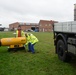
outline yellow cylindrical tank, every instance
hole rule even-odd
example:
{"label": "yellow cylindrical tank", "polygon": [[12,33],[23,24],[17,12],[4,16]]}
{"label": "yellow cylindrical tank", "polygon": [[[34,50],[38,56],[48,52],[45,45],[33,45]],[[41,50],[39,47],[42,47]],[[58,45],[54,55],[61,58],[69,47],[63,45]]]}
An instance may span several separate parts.
{"label": "yellow cylindrical tank", "polygon": [[0,44],[1,46],[5,46],[16,45],[21,44],[25,44],[26,42],[27,41],[25,37],[16,37],[12,38],[3,38],[0,40]]}

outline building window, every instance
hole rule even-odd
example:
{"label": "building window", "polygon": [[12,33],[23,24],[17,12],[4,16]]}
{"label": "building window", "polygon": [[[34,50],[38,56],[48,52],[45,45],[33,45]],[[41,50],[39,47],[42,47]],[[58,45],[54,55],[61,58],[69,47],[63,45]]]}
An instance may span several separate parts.
{"label": "building window", "polygon": [[48,25],[51,26],[51,24]]}
{"label": "building window", "polygon": [[47,26],[47,24],[44,25]]}

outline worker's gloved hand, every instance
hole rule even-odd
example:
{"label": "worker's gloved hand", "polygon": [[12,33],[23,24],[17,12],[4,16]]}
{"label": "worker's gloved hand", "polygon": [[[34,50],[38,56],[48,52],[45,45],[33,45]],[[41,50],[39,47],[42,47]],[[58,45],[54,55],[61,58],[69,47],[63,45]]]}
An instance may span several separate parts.
{"label": "worker's gloved hand", "polygon": [[25,44],[26,47],[28,44]]}
{"label": "worker's gloved hand", "polygon": [[28,41],[25,45],[27,46],[29,42]]}

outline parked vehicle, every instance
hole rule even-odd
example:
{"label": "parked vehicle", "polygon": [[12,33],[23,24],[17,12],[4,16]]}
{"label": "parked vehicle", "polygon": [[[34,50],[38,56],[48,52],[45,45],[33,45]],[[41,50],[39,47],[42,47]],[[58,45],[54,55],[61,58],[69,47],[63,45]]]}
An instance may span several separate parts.
{"label": "parked vehicle", "polygon": [[0,27],[0,31],[4,31],[5,28]]}
{"label": "parked vehicle", "polygon": [[70,22],[66,22],[54,23],[54,29],[53,27],[54,35],[54,40],[55,50],[58,55],[59,59],[65,62],[69,61],[72,57],[72,56],[76,56],[76,21],[72,21]]}

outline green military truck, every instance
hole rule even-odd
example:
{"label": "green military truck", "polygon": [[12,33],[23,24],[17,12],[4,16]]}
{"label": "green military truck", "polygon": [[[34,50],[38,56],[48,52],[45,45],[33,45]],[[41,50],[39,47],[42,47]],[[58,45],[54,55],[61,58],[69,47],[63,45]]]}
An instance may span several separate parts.
{"label": "green military truck", "polygon": [[65,62],[69,61],[72,57],[72,56],[76,56],[76,21],[72,21],[70,22],[66,22],[54,23],[53,31],[54,33],[54,40],[55,50],[58,55],[59,59]]}

